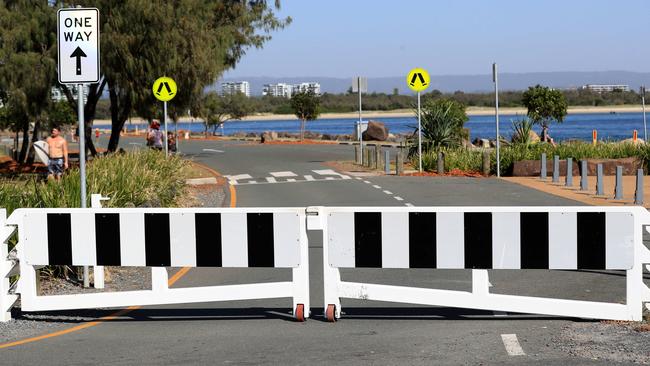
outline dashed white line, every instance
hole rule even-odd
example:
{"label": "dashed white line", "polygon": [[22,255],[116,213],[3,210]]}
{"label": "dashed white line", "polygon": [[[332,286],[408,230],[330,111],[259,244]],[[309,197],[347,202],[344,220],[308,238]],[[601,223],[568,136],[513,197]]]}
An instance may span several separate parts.
{"label": "dashed white line", "polygon": [[377,185],[373,185],[373,188],[379,189],[383,188],[381,186]]}
{"label": "dashed white line", "polygon": [[290,179],[285,180],[288,182],[296,182],[296,179],[288,178]]}
{"label": "dashed white line", "polygon": [[404,199],[398,196],[395,196],[394,198],[399,201],[403,201]]}
{"label": "dashed white line", "polygon": [[305,180],[308,181],[313,181],[314,179],[312,175],[304,175]]}
{"label": "dashed white line", "polygon": [[369,181],[364,180],[363,182],[367,184],[371,184],[371,182]]}
{"label": "dashed white line", "polygon": [[290,171],[281,171],[279,172],[270,172],[271,175],[275,177],[294,177],[298,175]]}
{"label": "dashed white line", "polygon": [[410,203],[405,203],[406,206],[410,207],[414,207],[414,205]]}
{"label": "dashed white line", "polygon": [[336,178],[332,177],[326,177],[325,180],[333,180]]}
{"label": "dashed white line", "polygon": [[502,341],[509,356],[524,356],[526,355],[521,346],[517,338],[516,334],[501,334]]}
{"label": "dashed white line", "polygon": [[360,177],[355,177],[356,180],[362,180],[362,178]]}
{"label": "dashed white line", "polygon": [[394,194],[390,191],[386,190],[385,190],[384,189],[383,193],[390,195]]}
{"label": "dashed white line", "polygon": [[266,181],[270,183],[275,183],[277,182],[275,178],[273,177],[268,177],[267,176]]}
{"label": "dashed white line", "polygon": [[255,181],[250,181],[246,183],[250,184],[256,184],[259,182]]}
{"label": "dashed white line", "polygon": [[221,153],[224,153],[224,151],[215,149],[209,149],[205,148],[201,150],[211,152]]}

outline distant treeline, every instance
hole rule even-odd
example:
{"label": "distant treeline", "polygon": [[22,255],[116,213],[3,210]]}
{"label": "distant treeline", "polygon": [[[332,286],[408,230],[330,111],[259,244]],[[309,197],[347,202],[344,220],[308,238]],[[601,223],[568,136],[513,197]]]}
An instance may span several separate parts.
{"label": "distant treeline", "polygon": [[[586,90],[566,90],[562,91],[566,98],[569,106],[596,106],[640,104],[640,95],[633,91],[626,92],[620,91],[597,93]],[[362,94],[362,110],[384,111],[413,108],[416,102],[416,96],[408,95],[378,93]],[[349,92],[344,94],[336,94],[324,93],[321,97],[321,112],[326,113],[358,112],[358,94]],[[450,98],[468,106],[485,107],[494,107],[494,93],[469,93],[458,91],[451,93],[443,93],[437,90],[433,91],[423,94],[423,98]],[[250,104],[249,113],[293,114],[288,98],[264,96],[255,96],[248,99]],[[522,107],[522,96],[524,91],[500,91],[499,96],[500,107]],[[98,119],[110,119],[110,104],[108,100],[100,100],[97,105],[96,115]]]}

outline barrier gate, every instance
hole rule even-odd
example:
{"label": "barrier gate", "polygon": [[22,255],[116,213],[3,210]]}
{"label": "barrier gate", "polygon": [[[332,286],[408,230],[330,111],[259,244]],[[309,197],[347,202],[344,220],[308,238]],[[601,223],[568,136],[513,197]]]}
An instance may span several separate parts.
{"label": "barrier gate", "polygon": [[[650,260],[650,252],[642,242],[642,232],[650,222],[650,213],[640,207],[309,207],[305,208],[65,209],[18,209],[7,219],[5,210],[0,209],[0,321],[10,320],[10,308],[20,298],[22,311],[36,311],[152,305],[292,297],[294,317],[302,321],[309,316],[309,271],[307,230],[323,230],[324,303],[326,319],[334,321],[341,316],[341,298],[348,298],[522,313],[618,320],[642,320],[643,303],[650,302],[650,290],[642,278]],[[626,270],[626,304],[495,294],[490,294],[487,269]],[[45,265],[130,266],[152,267],[152,290],[67,295],[37,296],[35,270]],[[341,281],[340,268],[441,268],[472,269],[472,291],[457,291]],[[293,281],[168,289],[166,268],[170,266],[199,267],[251,267],[292,268]],[[9,253],[7,241],[17,229],[18,244]],[[18,274],[20,279],[11,283],[9,278]]]}
{"label": "barrier gate", "polygon": [[[5,210],[0,210],[0,302],[3,320],[9,320],[11,308],[20,295],[22,311],[36,311],[152,305],[292,297],[295,318],[302,321],[309,316],[309,285],[308,250],[304,208],[261,208],[113,209],[16,209],[8,219]],[[129,266],[152,267],[152,290],[67,295],[37,296],[35,270],[47,265],[102,266]],[[249,267],[292,268],[293,281],[168,289],[168,277],[166,267]],[[18,243],[9,254],[7,241],[18,228]],[[9,277],[20,273],[19,281],[10,284]]]}
{"label": "barrier gate", "polygon": [[[643,225],[650,225],[650,214],[642,207],[365,207],[333,208],[313,207],[308,210],[308,229],[323,229],[324,303],[327,320],[334,321],[341,316],[341,298],[347,298],[533,314],[621,320],[642,320],[643,303],[650,301],[650,290],[643,281],[643,266],[650,262],[650,252],[642,242]],[[581,269],[626,270],[626,304],[495,294],[489,293],[488,269],[554,269],[577,270]],[[419,268],[472,269],[472,292],[348,282],[341,280],[339,268]]]}

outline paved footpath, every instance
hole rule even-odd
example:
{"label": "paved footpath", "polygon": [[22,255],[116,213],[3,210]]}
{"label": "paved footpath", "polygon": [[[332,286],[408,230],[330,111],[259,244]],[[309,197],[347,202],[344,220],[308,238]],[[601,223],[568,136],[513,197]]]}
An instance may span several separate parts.
{"label": "paved footpath", "polygon": [[[289,299],[149,307],[134,311],[101,325],[34,343],[0,350],[0,364],[36,363],[45,360],[55,364],[88,364],[92,363],[131,364],[388,364],[456,365],[461,364],[541,364],[546,365],[587,364],[610,365],[610,361],[576,358],[561,349],[561,335],[565,327],[571,327],[577,320],[470,310],[348,300],[343,301],[344,315],[339,322],[333,324],[322,321],[322,245],[319,232],[310,232],[310,268],[312,319],[302,324],[291,320]],[[257,145],[237,142],[203,141],[182,142],[180,146],[184,154],[215,169],[235,183],[237,207],[330,205],[336,206],[535,205],[575,205],[579,203],[497,179],[407,177],[378,176],[360,177],[334,171],[323,162],[335,160],[350,160],[352,147],[335,145]],[[623,276],[602,273],[532,271],[490,271],[491,292],[541,296],[618,301],[625,297]],[[342,273],[343,279],[447,289],[470,290],[470,271],[458,270],[396,270],[347,270]],[[291,271],[262,269],[192,269],[174,285],[179,287],[200,285],[288,280]],[[124,139],[123,146],[136,142],[141,140]],[[97,311],[97,317],[112,313],[108,311]]]}

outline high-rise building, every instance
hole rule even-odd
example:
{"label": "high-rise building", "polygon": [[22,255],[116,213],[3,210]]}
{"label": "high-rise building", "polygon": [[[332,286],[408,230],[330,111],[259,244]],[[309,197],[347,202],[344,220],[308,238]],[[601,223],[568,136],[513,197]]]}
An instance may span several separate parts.
{"label": "high-rise building", "polygon": [[248,81],[238,81],[236,82],[225,82],[221,84],[222,95],[230,95],[238,93],[241,93],[250,98],[250,86]]}
{"label": "high-rise building", "polygon": [[[63,90],[58,87],[51,87],[51,100],[55,102],[65,101],[67,100]],[[84,83],[83,88],[83,94],[84,100],[87,100],[89,92],[89,85]],[[76,86],[72,86],[71,92],[74,100],[76,101],[78,97],[78,94]]]}
{"label": "high-rise building", "polygon": [[621,84],[587,84],[582,87],[582,89],[590,90],[590,91],[599,93],[604,92],[610,92],[617,91],[626,92],[630,91],[629,85]]}
{"label": "high-rise building", "polygon": [[292,87],[292,93],[304,92],[308,92],[310,91],[317,95],[320,95],[320,91],[321,87],[319,83],[315,82],[304,82],[302,83],[294,84]]}
{"label": "high-rise building", "polygon": [[292,89],[291,85],[283,83],[278,83],[276,84],[265,84],[263,90],[262,94],[266,96],[266,95],[270,96],[279,97],[291,98],[292,93]]}

